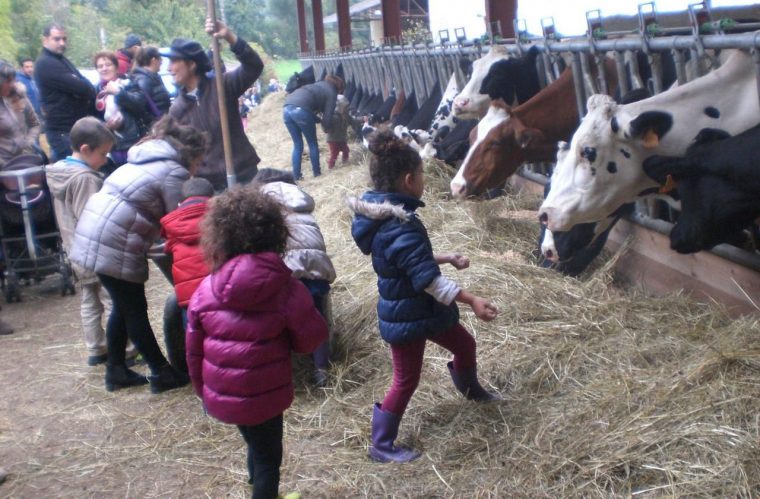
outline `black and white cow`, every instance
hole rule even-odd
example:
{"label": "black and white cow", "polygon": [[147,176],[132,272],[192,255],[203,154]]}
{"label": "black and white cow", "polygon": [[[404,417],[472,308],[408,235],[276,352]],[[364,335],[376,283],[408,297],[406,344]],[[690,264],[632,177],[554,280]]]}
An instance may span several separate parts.
{"label": "black and white cow", "polygon": [[703,129],[683,157],[663,156],[652,156],[644,161],[644,172],[660,184],[667,184],[671,180],[676,182],[676,189],[681,202],[681,213],[670,235],[671,248],[680,253],[691,253],[709,249],[721,243],[735,243],[744,239],[744,230],[753,225],[760,214],[760,131],[760,126],[756,126],[732,138],[722,129]]}
{"label": "black and white cow", "polygon": [[291,93],[297,89],[305,85],[315,83],[315,75],[313,66],[309,66],[300,72],[295,73],[290,77],[286,85],[285,89],[287,93]]}
{"label": "black and white cow", "polygon": [[539,49],[533,45],[523,57],[498,60],[491,65],[481,84],[479,93],[487,95],[491,100],[500,99],[511,105],[516,105],[527,101],[541,90],[541,86],[536,61],[539,54]]}
{"label": "black and white cow", "polygon": [[488,53],[476,60],[472,62],[472,66],[471,75],[467,83],[453,100],[453,116],[459,119],[480,119],[487,113],[490,101],[487,95],[481,94],[481,86],[492,65],[498,61],[507,59],[509,55],[505,46],[499,45],[492,45]]}
{"label": "black and white cow", "polygon": [[617,105],[609,96],[593,95],[588,99],[588,113],[572,138],[570,150],[560,156],[552,177],[552,189],[539,210],[539,217],[552,231],[567,230],[578,223],[595,222],[605,218],[623,204],[633,201],[637,196],[659,186],[643,170],[643,160],[655,154],[682,155],[701,129],[719,127],[732,136],[760,123],[760,109],[754,64],[749,53],[736,50],[717,70],[683,85],[636,103]]}

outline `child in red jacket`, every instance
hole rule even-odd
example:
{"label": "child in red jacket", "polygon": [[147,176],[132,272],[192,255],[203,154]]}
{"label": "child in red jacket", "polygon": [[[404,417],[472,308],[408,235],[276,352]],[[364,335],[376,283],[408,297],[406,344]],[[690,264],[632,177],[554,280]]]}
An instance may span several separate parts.
{"label": "child in red jacket", "polygon": [[200,245],[200,223],[207,210],[207,203],[214,193],[213,185],[205,178],[195,177],[183,182],[182,193],[183,200],[177,208],[161,218],[160,222],[162,227],[161,234],[166,241],[164,251],[168,254],[173,255],[172,268],[172,273],[177,301],[182,311],[183,321],[186,323],[188,305],[191,297],[201,282],[210,272],[203,255]]}
{"label": "child in red jacket", "polygon": [[186,341],[187,363],[195,392],[201,398],[208,413],[223,422],[237,425],[248,447],[248,469],[254,485],[253,498],[270,499],[278,496],[279,472],[282,459],[283,415],[294,399],[291,352],[310,353],[328,338],[327,324],[317,310],[305,285],[295,278],[282,259],[288,235],[288,229],[279,204],[271,197],[260,192],[256,186],[229,189],[211,201],[208,212],[201,225],[203,250],[214,271],[203,280],[189,302]]}

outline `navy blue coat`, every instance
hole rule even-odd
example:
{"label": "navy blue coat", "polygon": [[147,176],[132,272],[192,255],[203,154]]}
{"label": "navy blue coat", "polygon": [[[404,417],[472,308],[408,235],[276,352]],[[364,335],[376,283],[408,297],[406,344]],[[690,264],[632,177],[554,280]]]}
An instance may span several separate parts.
{"label": "navy blue coat", "polygon": [[399,344],[426,338],[447,330],[454,326],[459,320],[459,312],[456,303],[447,306],[439,302],[424,290],[442,273],[434,258],[433,250],[426,230],[414,211],[425,204],[419,199],[398,193],[369,191],[353,204],[355,215],[352,225],[352,235],[360,250],[365,254],[371,254],[373,267],[378,276],[379,301],[377,306],[380,332],[383,339],[389,343]]}

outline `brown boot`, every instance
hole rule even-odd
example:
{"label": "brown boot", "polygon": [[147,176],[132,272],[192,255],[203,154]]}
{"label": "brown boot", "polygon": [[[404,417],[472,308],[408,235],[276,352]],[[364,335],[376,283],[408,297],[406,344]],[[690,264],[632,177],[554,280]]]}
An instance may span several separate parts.
{"label": "brown boot", "polygon": [[8,323],[1,319],[0,320],[0,336],[5,335],[9,335],[13,333],[14,329]]}

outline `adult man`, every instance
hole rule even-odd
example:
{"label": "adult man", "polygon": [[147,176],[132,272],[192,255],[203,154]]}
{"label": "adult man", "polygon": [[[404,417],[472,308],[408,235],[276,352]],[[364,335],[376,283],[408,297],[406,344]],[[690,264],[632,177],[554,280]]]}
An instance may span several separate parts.
{"label": "adult man", "polygon": [[24,85],[27,91],[26,96],[31,103],[34,110],[38,117],[41,117],[41,112],[39,98],[39,91],[34,80],[34,60],[30,58],[24,58],[20,60],[20,69],[16,75],[16,80]]}
{"label": "adult man", "polygon": [[116,51],[118,62],[118,75],[127,75],[132,69],[134,59],[142,45],[140,38],[134,34],[130,34],[125,38],[124,47]]}
{"label": "adult man", "polygon": [[43,48],[34,66],[34,75],[40,94],[41,104],[46,126],[46,136],[51,149],[51,159],[54,163],[72,154],[69,133],[74,123],[84,116],[97,114],[94,107],[96,92],[94,87],[74,66],[64,55],[67,44],[67,36],[64,27],[55,22],[45,27],[43,34]]}
{"label": "adult man", "polygon": [[[171,59],[169,69],[180,92],[169,110],[169,114],[184,124],[189,124],[208,133],[210,138],[208,151],[196,175],[208,179],[217,191],[225,189],[227,185],[217,88],[212,77],[206,74],[213,68],[202,46],[196,41],[178,38],[172,42],[170,50],[161,54]],[[244,132],[238,106],[238,97],[244,93],[260,75],[263,69],[263,62],[257,53],[241,38],[237,36],[223,23],[217,22],[216,31],[212,22],[207,20],[206,31],[216,37],[226,39],[241,65],[237,68],[223,74],[231,144],[234,152],[233,163],[237,181],[241,183],[248,183],[257,172],[257,165],[260,159]]]}

